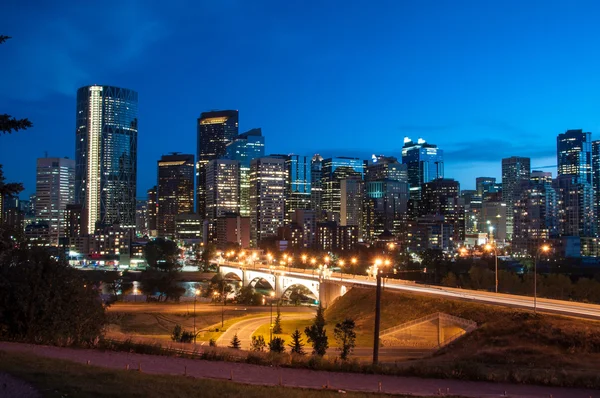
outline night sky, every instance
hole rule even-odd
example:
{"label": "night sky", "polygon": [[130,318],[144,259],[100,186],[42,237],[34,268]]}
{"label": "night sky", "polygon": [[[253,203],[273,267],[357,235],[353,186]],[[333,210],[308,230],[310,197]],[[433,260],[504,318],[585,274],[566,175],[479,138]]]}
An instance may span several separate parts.
{"label": "night sky", "polygon": [[93,83],[131,88],[139,92],[138,196],[156,183],[156,162],[161,155],[173,151],[196,153],[196,120],[202,111],[214,109],[239,109],[241,132],[261,126],[266,139],[266,153],[294,153],[308,155],[369,157],[374,153],[399,157],[404,136],[425,139],[445,150],[445,175],[459,180],[463,189],[474,188],[476,176],[500,176],[501,158],[515,155],[532,157],[532,168],[556,165],[556,135],[570,128],[591,131],[593,139],[600,139],[600,3],[596,1],[424,1],[248,1],[244,0],[194,1],[39,1],[3,0],[0,33],[14,37],[0,46],[0,112],[30,119],[35,125],[32,129],[0,137],[0,159],[8,180],[25,182],[23,197],[35,191],[35,158],[46,156],[74,156],[76,88]]}

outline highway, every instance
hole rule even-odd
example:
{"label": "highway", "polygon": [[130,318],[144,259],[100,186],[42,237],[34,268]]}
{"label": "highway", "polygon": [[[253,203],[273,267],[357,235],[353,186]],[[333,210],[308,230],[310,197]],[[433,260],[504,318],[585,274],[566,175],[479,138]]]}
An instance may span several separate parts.
{"label": "highway", "polygon": [[[507,307],[527,309],[534,309],[534,297],[463,289],[418,284],[411,281],[396,279],[384,278],[383,284],[385,289],[389,289],[407,292],[432,295]],[[559,314],[584,318],[600,320],[600,305],[558,300],[548,299],[537,297],[537,308],[539,312]],[[305,278],[311,281],[320,281],[318,272],[311,269],[289,268],[270,268],[261,264],[254,266],[244,266],[243,268],[270,273],[276,273]],[[376,286],[376,281],[366,276],[335,272],[322,281],[355,286],[372,287]],[[240,264],[233,262],[222,262],[223,265],[240,268]]]}

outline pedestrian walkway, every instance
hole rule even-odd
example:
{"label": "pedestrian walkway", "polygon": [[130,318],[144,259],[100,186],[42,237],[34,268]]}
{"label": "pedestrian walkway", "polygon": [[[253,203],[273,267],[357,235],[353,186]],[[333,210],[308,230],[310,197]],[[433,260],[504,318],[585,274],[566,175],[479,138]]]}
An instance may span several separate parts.
{"label": "pedestrian walkway", "polygon": [[24,352],[50,358],[56,358],[94,365],[107,368],[124,369],[128,366],[133,369],[140,367],[146,373],[176,375],[186,374],[193,377],[231,380],[235,382],[262,385],[281,385],[289,387],[297,387],[319,389],[324,388],[370,392],[380,391],[393,394],[410,394],[418,396],[429,396],[441,394],[469,397],[483,397],[544,398],[581,398],[600,397],[600,390],[556,388],[530,385],[516,385],[500,383],[474,382],[455,380],[429,379],[363,374],[316,371],[300,369],[270,367],[240,363],[210,361],[117,352],[29,345],[16,343],[0,342],[0,351]]}

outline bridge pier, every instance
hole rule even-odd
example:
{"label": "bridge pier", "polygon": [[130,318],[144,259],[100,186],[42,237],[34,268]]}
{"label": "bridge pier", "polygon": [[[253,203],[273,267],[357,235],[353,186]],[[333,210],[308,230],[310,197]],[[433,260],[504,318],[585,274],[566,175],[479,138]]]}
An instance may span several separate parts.
{"label": "bridge pier", "polygon": [[320,283],[319,288],[319,299],[323,307],[327,307],[333,303],[337,298],[343,296],[347,291],[348,289],[345,285],[325,280]]}

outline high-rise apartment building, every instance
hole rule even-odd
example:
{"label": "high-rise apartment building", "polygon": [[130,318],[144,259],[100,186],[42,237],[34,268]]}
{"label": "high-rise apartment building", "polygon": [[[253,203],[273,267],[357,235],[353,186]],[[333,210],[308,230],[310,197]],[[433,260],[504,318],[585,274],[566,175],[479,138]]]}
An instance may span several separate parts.
{"label": "high-rise apartment building", "polygon": [[226,155],[227,159],[235,160],[239,161],[240,177],[239,175],[240,193],[240,215],[247,217],[250,213],[249,198],[250,187],[249,180],[250,163],[254,159],[265,156],[265,140],[259,127],[237,136],[231,143],[227,144],[226,151]]}
{"label": "high-rise apartment building", "polygon": [[197,122],[197,165],[196,169],[197,185],[197,193],[196,210],[199,215],[206,218],[206,165],[212,160],[225,157],[227,153],[227,145],[233,141],[238,135],[238,110],[223,110],[217,111],[203,112]]}
{"label": "high-rise apartment building", "polygon": [[408,182],[408,169],[407,164],[399,163],[396,157],[376,156],[374,154],[372,160],[367,165],[365,169],[365,182],[373,181],[390,180],[397,181]]}
{"label": "high-rise apartment building", "polygon": [[138,199],[136,202],[136,232],[141,236],[149,235],[148,231],[147,204],[148,206],[147,200],[142,200]]}
{"label": "high-rise apartment building", "polygon": [[66,158],[37,158],[36,183],[36,217],[39,222],[47,223],[49,227],[49,232],[50,244],[56,246],[59,244],[59,238],[65,236],[65,211],[67,204],[74,203],[75,160]]}
{"label": "high-rise apartment building", "polygon": [[424,140],[420,138],[414,143],[409,137],[404,138],[404,145],[402,149],[402,163],[407,165],[408,181],[410,188],[410,193],[411,199],[420,200],[422,184],[444,177],[444,163],[443,150],[439,149],[437,145],[429,144]]}
{"label": "high-rise apartment building", "polygon": [[532,171],[530,181],[521,183],[524,184],[520,190],[520,196],[514,206],[514,226],[512,242],[513,252],[523,254],[534,255],[542,243],[549,239],[558,237],[558,206],[556,190],[552,186],[552,180],[551,173],[539,171]]}
{"label": "high-rise apartment building", "polygon": [[214,224],[217,218],[229,213],[240,214],[240,184],[239,179],[240,171],[240,164],[237,160],[221,159],[210,161],[206,167],[206,218],[209,222]]}
{"label": "high-rise apartment building", "polygon": [[322,161],[322,196],[321,207],[322,211],[326,212],[328,220],[333,221],[340,221],[341,200],[340,180],[350,177],[358,177],[362,179],[364,172],[364,164],[362,160],[357,158],[343,157],[327,158]]}
{"label": "high-rise apartment building", "polygon": [[356,226],[358,229],[358,235],[359,239],[362,239],[362,230],[364,187],[364,182],[360,176],[350,176],[340,180],[340,217],[339,224],[342,226]]}
{"label": "high-rise apartment building", "polygon": [[269,157],[265,157],[252,160],[250,172],[250,211],[251,241],[251,246],[258,246],[261,240],[267,237],[275,236],[279,227],[284,226],[285,212],[285,203],[286,171],[284,159]]}
{"label": "high-rise apartment building", "polygon": [[580,130],[569,130],[564,133],[557,136],[557,168],[558,176],[569,175],[576,176],[578,182],[592,184],[592,152],[591,133]]}
{"label": "high-rise apartment building", "polygon": [[75,201],[83,206],[87,222],[86,233],[93,233],[97,224],[110,225],[117,222],[127,228],[135,228],[137,160],[138,110],[138,93],[132,90],[110,86],[93,85],[80,88],[77,92],[76,136]]}
{"label": "high-rise apartment building", "polygon": [[179,154],[175,153],[170,155],[163,155],[157,163],[158,171],[157,196],[157,215],[156,213],[158,237],[174,237],[175,233],[175,219],[178,214],[193,213],[194,181],[194,156],[191,154]]}
{"label": "high-rise apartment building", "polygon": [[428,216],[432,215],[444,217],[444,222],[449,223],[453,225],[454,241],[459,242],[463,241],[465,232],[464,207],[459,199],[460,191],[460,186],[459,182],[452,179],[440,178],[422,185],[421,200],[419,206],[419,212],[420,216]]}
{"label": "high-rise apartment building", "polygon": [[502,200],[506,205],[507,220],[506,221],[506,231],[508,239],[512,239],[513,229],[514,205],[520,196],[520,190],[523,182],[529,181],[531,172],[530,162],[530,158],[524,157],[513,156],[511,157],[502,159]]}
{"label": "high-rise apartment building", "polygon": [[311,168],[312,158],[309,156],[304,156],[291,154],[287,156],[285,161],[286,165],[287,180],[286,187],[286,221],[289,223],[296,210],[302,209],[306,210],[311,208]]}
{"label": "high-rise apartment building", "polygon": [[594,197],[592,184],[580,182],[576,174],[559,175],[554,181],[553,187],[556,191],[558,208],[558,231],[561,236],[594,237],[596,232],[596,227],[594,209]]}

